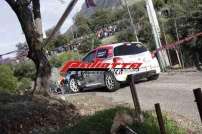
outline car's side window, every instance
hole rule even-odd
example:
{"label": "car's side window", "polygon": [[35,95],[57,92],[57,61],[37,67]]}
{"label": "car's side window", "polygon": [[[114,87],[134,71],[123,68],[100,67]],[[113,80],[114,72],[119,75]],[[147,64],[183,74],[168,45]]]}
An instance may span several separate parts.
{"label": "car's side window", "polygon": [[99,49],[97,52],[96,58],[107,58],[108,56],[108,49]]}
{"label": "car's side window", "polygon": [[90,53],[85,57],[83,59],[84,62],[92,62],[94,60],[96,51],[94,51]]}

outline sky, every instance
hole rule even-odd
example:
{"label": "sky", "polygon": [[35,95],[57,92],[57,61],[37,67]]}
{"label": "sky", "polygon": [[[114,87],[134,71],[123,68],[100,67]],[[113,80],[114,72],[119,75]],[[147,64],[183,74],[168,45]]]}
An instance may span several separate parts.
{"label": "sky", "polygon": [[[0,32],[0,55],[17,49],[16,44],[20,42],[25,42],[25,39],[18,20],[15,14],[9,6],[4,0],[0,0],[0,27],[1,25]],[[70,1],[71,0],[41,0],[41,10],[43,26],[44,31],[49,29],[56,25],[57,22],[63,13]],[[62,33],[66,31],[73,23],[73,19],[76,13],[81,10],[82,5],[84,2],[84,0],[79,0],[74,9],[68,17],[61,29]],[[60,2],[63,1],[65,2]]]}

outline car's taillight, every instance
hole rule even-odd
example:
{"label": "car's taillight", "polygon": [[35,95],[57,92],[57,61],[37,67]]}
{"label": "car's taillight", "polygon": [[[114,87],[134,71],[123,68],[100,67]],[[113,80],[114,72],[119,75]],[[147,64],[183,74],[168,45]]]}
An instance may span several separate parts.
{"label": "car's taillight", "polygon": [[152,60],[154,57],[155,59],[155,54],[154,53],[150,53],[151,55]]}
{"label": "car's taillight", "polygon": [[115,57],[114,59],[113,57],[113,62],[116,63],[123,63],[123,59],[119,57]]}

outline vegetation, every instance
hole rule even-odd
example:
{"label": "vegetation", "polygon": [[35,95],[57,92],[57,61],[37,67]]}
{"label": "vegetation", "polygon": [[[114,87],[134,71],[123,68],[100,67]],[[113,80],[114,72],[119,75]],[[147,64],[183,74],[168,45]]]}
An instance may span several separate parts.
{"label": "vegetation", "polygon": [[70,42],[71,38],[70,36],[66,36],[61,34],[59,35],[52,40],[47,44],[46,49],[49,51],[51,51],[58,47],[63,46],[69,42]]}
{"label": "vegetation", "polygon": [[34,63],[37,71],[35,72],[37,73],[36,77],[35,86],[36,84],[35,89],[37,89],[38,93],[41,93],[45,95],[48,95],[49,80],[51,73],[51,68],[47,58],[44,51],[43,50],[44,45],[43,44],[43,38],[42,23],[40,5],[40,0],[25,0],[21,1],[11,0],[5,0],[10,7],[10,9],[14,12],[20,23],[21,27],[26,39],[27,44],[29,49],[29,53],[28,56]]}
{"label": "vegetation", "polygon": [[82,54],[84,54],[95,48],[101,44],[101,40],[97,39],[94,35],[91,35],[90,37],[86,39],[81,41],[81,44],[78,48],[79,52]]}
{"label": "vegetation", "polygon": [[17,79],[14,75],[14,73],[10,66],[8,65],[0,65],[0,71],[1,69],[0,73],[0,77],[1,75],[0,80],[0,90],[6,91],[9,92],[15,92],[15,91],[17,87]]}
{"label": "vegetation", "polygon": [[35,66],[33,62],[31,61],[23,61],[17,64],[13,65],[14,75],[14,76],[18,78],[18,80],[20,80],[24,78],[28,78],[29,79],[34,80],[36,72]]}
{"label": "vegetation", "polygon": [[[59,132],[62,134],[68,133],[69,134],[87,134],[91,133],[102,134],[107,134],[109,133],[113,122],[113,118],[114,118],[117,112],[125,112],[131,114],[129,115],[134,115],[135,111],[128,108],[119,107],[115,108],[99,112],[92,116],[86,117],[79,122],[76,126],[67,128]],[[144,115],[145,120],[144,121],[142,124],[136,123],[135,123],[129,127],[133,128],[138,134],[158,134],[160,133],[156,117],[151,113],[153,112],[145,112]],[[169,119],[166,117],[164,117],[165,121],[166,132],[169,134],[185,134],[186,132],[185,130],[177,126],[177,124],[173,121]]]}
{"label": "vegetation", "polygon": [[[98,112],[94,116],[84,117],[75,127],[73,122],[76,121],[71,117],[76,117],[75,109],[72,105],[67,107],[56,101],[49,100],[49,98],[25,96],[21,96],[14,94],[4,93],[0,93],[0,120],[0,126],[6,126],[0,130],[0,133],[4,133],[9,130],[22,133],[18,131],[24,131],[28,132],[34,128],[47,127],[51,126],[55,128],[64,127],[68,121],[68,127],[60,131],[60,133],[81,134],[90,134],[88,133],[104,134],[109,133],[116,112],[125,111],[129,113],[134,113],[133,110],[126,108],[116,108]],[[80,58],[79,54],[75,52],[64,52],[49,59],[49,62],[48,61],[43,50],[43,44],[41,23],[40,6],[39,0],[26,1],[5,0],[12,8],[20,20],[27,43],[26,47],[22,44],[18,44],[18,49],[30,49],[28,57],[34,62],[25,62],[15,65],[0,65],[0,90],[12,93],[19,91],[23,91],[31,88],[32,82],[35,78],[45,78],[43,79],[39,79],[39,90],[43,89],[45,94],[47,93],[48,85],[48,80],[51,72],[49,63],[50,62],[52,66],[59,67],[63,65],[66,60],[75,60]],[[158,17],[162,31],[161,38],[163,43],[171,43],[177,40],[198,32],[202,32],[202,0],[182,0],[178,1],[168,0],[154,0],[154,4],[158,13]],[[91,16],[87,18],[80,14],[75,19],[76,30],[74,36],[82,38],[81,44],[78,49],[81,54],[85,53],[101,44],[103,40],[99,40],[96,36],[96,31],[101,28],[116,24],[119,30],[119,32],[106,43],[110,43],[116,41],[120,42],[125,41],[133,41],[135,40],[126,7],[121,8],[123,9],[112,10],[104,9],[99,9]],[[145,6],[145,1],[140,1],[130,6],[132,14],[133,20],[136,24],[138,36],[141,42],[145,43],[150,50],[154,50],[152,32]],[[199,61],[202,62],[202,37],[194,38],[194,39],[180,48],[183,52],[183,58],[187,65],[194,64],[200,69]],[[144,112],[145,121],[141,124],[135,123],[129,127],[133,128],[138,134],[158,134],[159,130],[156,118],[154,114],[150,112]],[[59,34],[48,44],[46,49],[50,51],[57,47],[61,46],[72,41],[72,36],[63,35]],[[182,134],[186,133],[184,129],[179,128],[175,122],[166,117],[164,117],[166,128],[166,132],[170,134]],[[31,7],[29,2],[33,2]],[[34,74],[38,72],[37,76]]]}
{"label": "vegetation", "polygon": [[52,67],[57,67],[57,68],[62,66],[66,61],[71,60],[76,60],[80,59],[80,55],[77,54],[79,53],[68,51],[70,52],[65,52],[61,53],[56,56],[54,56],[49,60],[51,61],[49,61]]}
{"label": "vegetation", "polygon": [[10,93],[14,93],[23,91],[23,92],[28,89],[31,89],[32,82],[35,78],[35,74],[36,70],[35,69],[35,65],[30,61],[25,61],[18,64],[0,65],[0,71],[1,69],[0,76],[0,89],[4,91],[6,91]]}
{"label": "vegetation", "polygon": [[18,82],[17,87],[17,91],[20,92],[26,92],[24,91],[28,90],[32,88],[32,80],[29,78],[23,78],[19,81]]}
{"label": "vegetation", "polygon": [[[169,26],[164,28],[166,34],[173,39],[172,42],[181,38],[184,38],[195,33],[201,32],[202,31],[201,26],[201,22],[202,18],[201,14],[202,10],[202,2],[198,0],[194,0],[188,1],[189,0],[179,1],[174,1],[176,2],[169,0],[171,1],[165,1],[162,6],[159,6],[159,10],[163,11],[161,16],[160,16],[162,21],[161,22],[162,27],[166,25]],[[200,67],[199,63],[201,60],[201,55],[199,51],[201,51],[202,50],[201,43],[202,45],[201,38],[202,37],[198,37],[187,43],[182,47],[181,47],[183,54],[183,59],[186,59],[184,64],[189,65],[190,61],[193,62],[200,71]],[[172,43],[170,42],[168,41],[168,43]]]}

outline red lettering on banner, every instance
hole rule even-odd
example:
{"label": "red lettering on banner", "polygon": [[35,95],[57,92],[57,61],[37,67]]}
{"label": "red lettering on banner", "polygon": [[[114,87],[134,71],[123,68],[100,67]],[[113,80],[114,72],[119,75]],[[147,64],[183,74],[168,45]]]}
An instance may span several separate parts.
{"label": "red lettering on banner", "polygon": [[130,69],[138,69],[141,65],[141,63],[133,63],[130,67]]}
{"label": "red lettering on banner", "polygon": [[80,63],[79,67],[76,68],[87,68],[89,64],[87,63],[81,62],[83,63]]}
{"label": "red lettering on banner", "polygon": [[126,68],[128,66],[132,64],[130,63],[123,63],[122,68]]}
{"label": "red lettering on banner", "polygon": [[92,64],[87,67],[89,68],[96,68],[96,65],[100,62],[98,60],[92,63]]}
{"label": "red lettering on banner", "polygon": [[112,68],[111,66],[112,69],[117,68],[115,67],[122,64],[120,63],[112,63]]}
{"label": "red lettering on banner", "polygon": [[95,67],[96,68],[100,68],[100,65],[103,63],[99,62],[98,62]]}
{"label": "red lettering on banner", "polygon": [[111,63],[102,63],[100,67],[101,68],[109,68],[110,64]]}

